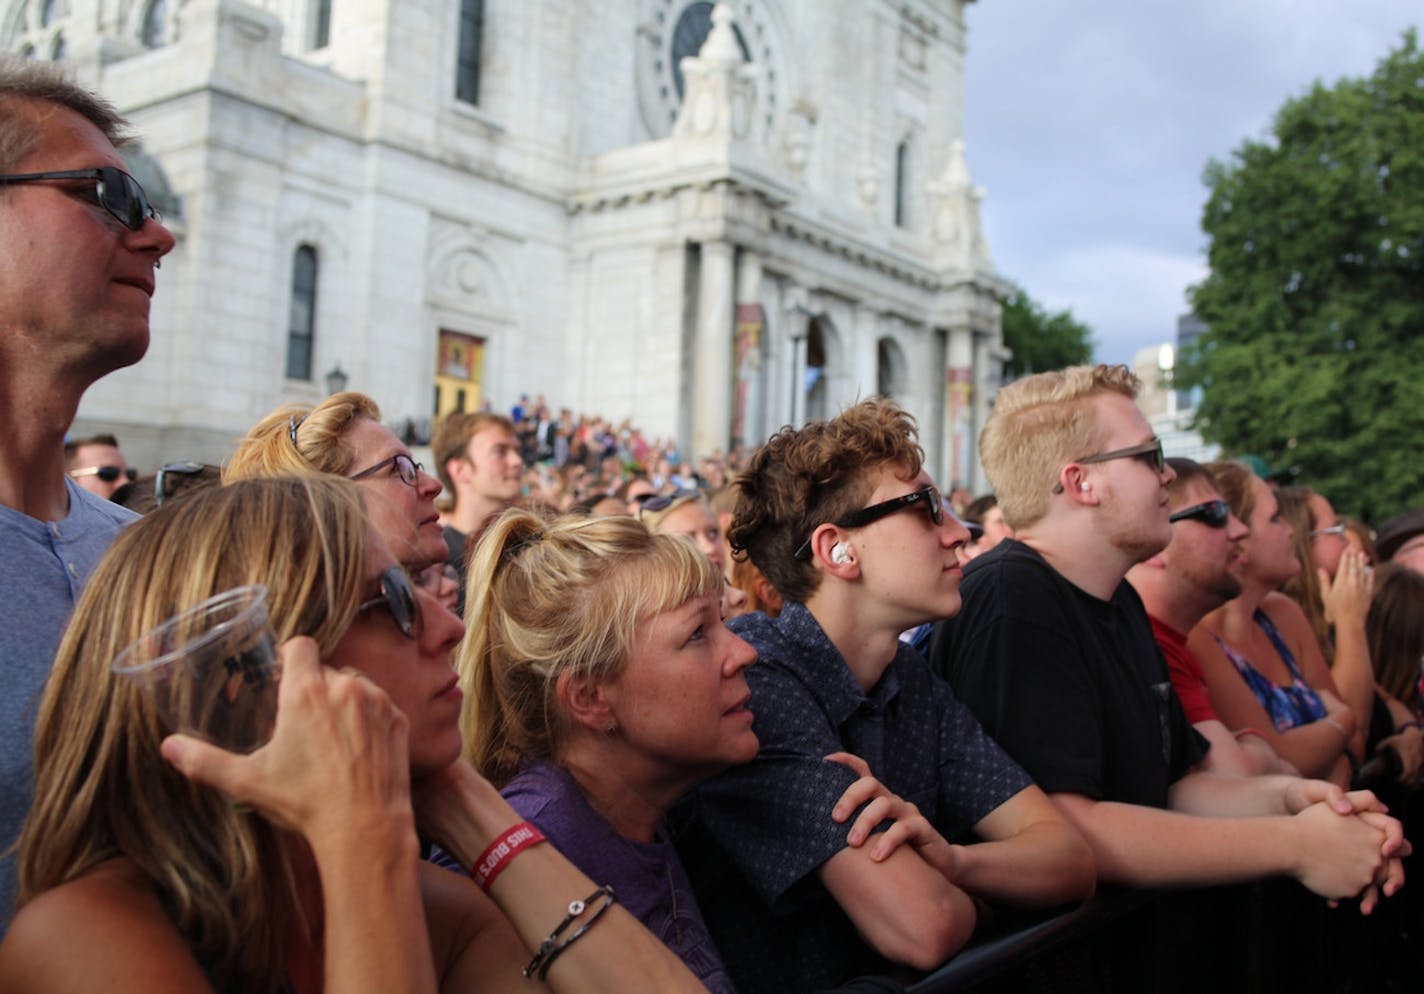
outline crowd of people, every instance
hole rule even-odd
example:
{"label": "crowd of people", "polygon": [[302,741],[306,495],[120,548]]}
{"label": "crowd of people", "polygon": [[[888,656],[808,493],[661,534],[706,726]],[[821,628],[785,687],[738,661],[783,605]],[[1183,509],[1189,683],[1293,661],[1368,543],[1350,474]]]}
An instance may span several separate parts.
{"label": "crowd of people", "polygon": [[[1274,488],[1243,463],[1168,459],[1135,402],[1139,382],[1125,367],[1078,366],[1003,386],[979,443],[993,495],[942,495],[925,466],[914,419],[889,399],[865,399],[831,419],[783,429],[755,450],[690,462],[632,427],[531,403],[443,419],[426,469],[361,392],[280,407],[251,427],[221,467],[178,461],[137,479],[112,435],[65,441],[80,399],[93,381],[144,356],[155,269],[175,243],[118,156],[128,134],[110,106],[44,65],[0,63],[0,239],[16,247],[0,266],[0,397],[13,431],[0,459],[1,584],[0,805],[0,990],[487,991],[886,992],[1033,912],[1079,905],[1103,887],[1185,891],[1287,877],[1281,903],[1394,958],[1345,959],[1338,989],[1408,989],[1420,957],[1342,923],[1370,915],[1403,936],[1421,923],[1403,873],[1424,752],[1420,734],[1424,512],[1405,513],[1372,536],[1339,519],[1327,497],[1303,487]],[[282,671],[271,738],[244,755],[169,726],[151,694],[111,665],[144,632],[215,594],[261,584]],[[1096,990],[1147,990],[1164,969],[1204,984],[1232,925],[1167,903],[1076,950]],[[1300,958],[1304,941],[1278,921],[1281,956]]]}

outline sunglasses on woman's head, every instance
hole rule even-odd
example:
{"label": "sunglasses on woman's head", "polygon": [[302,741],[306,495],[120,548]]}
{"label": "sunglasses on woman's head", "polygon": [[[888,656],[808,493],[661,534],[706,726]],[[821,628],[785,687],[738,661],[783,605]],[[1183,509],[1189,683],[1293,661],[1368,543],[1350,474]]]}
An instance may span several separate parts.
{"label": "sunglasses on woman's head", "polygon": [[358,614],[377,608],[383,608],[389,611],[399,630],[409,639],[419,639],[423,629],[423,614],[410,579],[401,566],[390,566],[379,575],[379,596],[363,601],[358,607]]}
{"label": "sunglasses on woman's head", "polygon": [[160,506],[170,497],[171,477],[176,476],[195,476],[201,474],[206,468],[205,464],[193,461],[182,461],[163,465],[158,471],[155,479],[154,496],[155,506]]}
{"label": "sunglasses on woman's head", "polygon": [[129,174],[114,166],[105,166],[100,168],[0,175],[0,185],[17,184],[69,179],[87,179],[96,181],[95,196],[97,203],[126,227],[134,231],[140,231],[149,218],[161,222],[161,214],[152,207],[139,183]]}
{"label": "sunglasses on woman's head", "polygon": [[639,502],[639,516],[644,512],[656,513],[666,509],[674,503],[679,501],[702,496],[700,491],[683,489],[679,489],[670,494],[657,494],[641,495],[635,499]]}
{"label": "sunglasses on woman's head", "polygon": [[1169,517],[1169,522],[1174,523],[1185,520],[1198,520],[1212,528],[1220,528],[1225,527],[1232,512],[1226,501],[1217,499],[1188,507],[1173,513]]}

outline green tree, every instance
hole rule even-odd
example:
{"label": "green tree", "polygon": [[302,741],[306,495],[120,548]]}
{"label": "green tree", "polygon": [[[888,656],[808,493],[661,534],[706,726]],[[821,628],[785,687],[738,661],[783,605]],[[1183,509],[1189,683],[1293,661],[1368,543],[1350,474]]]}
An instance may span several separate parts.
{"label": "green tree", "polygon": [[1197,427],[1229,452],[1259,454],[1273,465],[1299,465],[1302,481],[1326,493],[1339,509],[1378,521],[1406,507],[1424,504],[1424,182],[1424,60],[1412,30],[1367,78],[1320,85],[1281,107],[1265,140],[1247,140],[1226,163],[1209,162],[1203,179],[1210,190],[1201,225],[1209,239],[1209,276],[1192,291],[1194,310],[1209,327],[1178,367],[1178,386],[1204,388]]}
{"label": "green tree", "polygon": [[1013,354],[1006,367],[1006,377],[1013,378],[1035,372],[1054,370],[1091,361],[1093,346],[1091,330],[1073,317],[1070,310],[1049,313],[1020,287],[1011,283],[1012,291],[1003,303],[1002,316],[1002,332],[1005,345]]}

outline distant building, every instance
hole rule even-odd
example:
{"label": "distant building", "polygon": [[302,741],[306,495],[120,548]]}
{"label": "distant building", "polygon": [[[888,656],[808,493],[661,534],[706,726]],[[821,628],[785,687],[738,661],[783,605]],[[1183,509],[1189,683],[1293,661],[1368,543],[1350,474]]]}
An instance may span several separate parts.
{"label": "distant building", "polygon": [[[1196,408],[1181,403],[1186,393],[1173,389],[1172,376],[1181,342],[1176,345],[1165,343],[1145,347],[1139,350],[1134,357],[1132,368],[1143,384],[1137,403],[1162,442],[1165,455],[1190,458],[1200,462],[1214,460],[1220,456],[1220,446],[1206,442],[1192,426]],[[1199,321],[1195,333],[1201,332]]]}
{"label": "distant building", "polygon": [[995,277],[961,140],[966,0],[742,0],[717,6],[680,0],[398,0],[0,0],[0,44],[8,51],[61,59],[129,116],[146,141],[134,171],[164,199],[178,245],[161,272],[149,358],[89,391],[75,429],[114,428],[140,465],[177,457],[218,459],[254,420],[283,400],[317,401],[337,368],[416,438],[449,410],[509,406],[521,392],[676,438],[684,452],[710,453],[880,392],[895,396],[919,417],[931,467],[942,481],[984,487],[973,447],[1003,355]]}

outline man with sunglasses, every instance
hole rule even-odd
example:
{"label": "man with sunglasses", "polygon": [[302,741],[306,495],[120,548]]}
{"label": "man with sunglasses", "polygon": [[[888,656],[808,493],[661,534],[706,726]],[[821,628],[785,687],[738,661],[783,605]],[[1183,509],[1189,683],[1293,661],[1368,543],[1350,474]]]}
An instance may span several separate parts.
{"label": "man with sunglasses", "polygon": [[[718,949],[742,994],[819,990],[898,963],[929,970],[965,944],[977,921],[973,898],[1031,907],[1081,900],[1093,890],[1093,860],[1085,843],[1020,769],[990,740],[915,650],[898,641],[901,632],[958,610],[960,574],[956,551],[968,537],[925,472],[912,418],[890,401],[872,400],[855,405],[831,421],[784,429],[753,455],[741,476],[728,539],[737,555],[747,555],[785,599],[776,620],[756,612],[733,620],[729,627],[758,650],[759,662],[747,669],[758,758],[702,784],[685,807],[687,826],[677,842]],[[848,811],[836,803],[858,775],[831,754],[852,754],[885,789],[919,807],[888,812],[902,820],[885,835],[847,840]],[[913,820],[926,831],[914,846],[894,846]]]}
{"label": "man with sunglasses", "polygon": [[[1175,476],[1135,399],[1140,383],[1124,366],[1081,366],[1024,378],[1002,388],[980,438],[980,457],[1015,536],[966,568],[961,614],[943,623],[932,646],[932,661],[995,739],[1025,767],[1093,846],[1102,881],[1141,887],[1204,886],[1289,874],[1320,894],[1337,899],[1363,894],[1363,912],[1402,885],[1400,825],[1376,809],[1358,813],[1333,785],[1284,776],[1226,777],[1199,769],[1207,745],[1186,719],[1139,597],[1125,579],[1130,568],[1161,552],[1173,536],[1168,489]],[[1168,931],[1117,946],[1130,955]],[[1367,809],[1372,799],[1355,797]]]}
{"label": "man with sunglasses", "polygon": [[1250,776],[1265,773],[1299,773],[1281,758],[1259,733],[1252,735],[1249,729],[1234,735],[1217,716],[1198,661],[1187,645],[1187,634],[1204,616],[1240,593],[1241,540],[1250,532],[1221,496],[1210,473],[1191,459],[1173,458],[1167,462],[1176,475],[1168,487],[1171,540],[1163,550],[1131,568],[1127,578],[1144,603],[1158,645],[1167,661],[1171,682],[1190,723],[1211,744],[1207,759],[1212,770]]}
{"label": "man with sunglasses", "polygon": [[[85,390],[98,378],[141,359],[149,342],[149,307],[158,260],[174,246],[172,235],[158,223],[137,183],[126,173],[117,149],[126,142],[125,124],[108,103],[64,79],[59,68],[44,62],[0,60],[0,265],[0,421],[6,425],[6,444],[0,448],[0,643],[0,853],[13,841],[30,799],[31,735],[35,702],[80,586],[116,534],[134,515],[84,489],[66,473],[64,440]],[[0,933],[8,924],[15,882],[13,858],[0,858]]]}
{"label": "man with sunglasses", "polygon": [[114,435],[105,433],[81,439],[71,439],[64,444],[66,473],[82,488],[109,501],[125,483],[132,483],[137,477],[137,471],[129,467]]}

